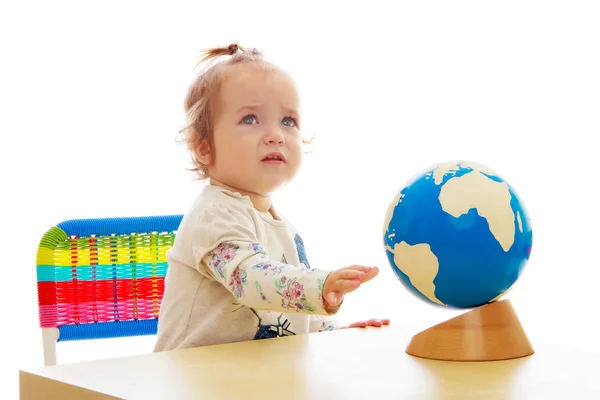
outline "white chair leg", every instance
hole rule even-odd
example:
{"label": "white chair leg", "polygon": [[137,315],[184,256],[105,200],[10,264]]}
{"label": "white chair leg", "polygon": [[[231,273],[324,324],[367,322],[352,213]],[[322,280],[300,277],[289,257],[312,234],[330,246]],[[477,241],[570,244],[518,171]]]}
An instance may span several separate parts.
{"label": "white chair leg", "polygon": [[58,328],[42,328],[43,349],[44,361],[44,365],[46,366],[57,365],[56,344],[59,337],[59,332]]}

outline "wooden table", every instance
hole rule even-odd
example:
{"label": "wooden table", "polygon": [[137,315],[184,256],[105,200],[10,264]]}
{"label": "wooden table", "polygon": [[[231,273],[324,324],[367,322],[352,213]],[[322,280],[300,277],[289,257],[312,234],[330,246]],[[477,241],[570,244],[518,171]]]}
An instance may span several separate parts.
{"label": "wooden table", "polygon": [[137,399],[369,399],[552,399],[600,399],[600,356],[558,346],[534,346],[536,353],[529,357],[505,361],[470,363],[434,361],[411,357],[404,352],[407,341],[406,333],[393,325],[383,328],[353,329],[175,351],[26,370],[20,372],[21,399],[110,399],[114,398]]}

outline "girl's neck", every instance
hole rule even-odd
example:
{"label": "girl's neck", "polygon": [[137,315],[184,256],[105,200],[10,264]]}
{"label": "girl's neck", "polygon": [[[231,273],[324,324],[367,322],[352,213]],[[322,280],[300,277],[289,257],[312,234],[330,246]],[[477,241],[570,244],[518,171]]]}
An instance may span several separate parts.
{"label": "girl's neck", "polygon": [[209,182],[211,185],[218,186],[233,192],[236,192],[244,196],[248,196],[253,204],[254,208],[261,212],[269,212],[272,205],[270,195],[262,195],[257,193],[241,190],[227,185],[211,177]]}

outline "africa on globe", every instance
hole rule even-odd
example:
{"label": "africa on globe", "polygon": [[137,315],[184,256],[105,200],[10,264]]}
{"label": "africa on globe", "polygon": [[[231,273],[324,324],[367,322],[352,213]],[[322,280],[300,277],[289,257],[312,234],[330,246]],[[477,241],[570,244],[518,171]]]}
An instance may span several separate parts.
{"label": "africa on globe", "polygon": [[473,308],[498,300],[515,284],[529,259],[532,245],[532,230],[530,220],[524,205],[512,186],[489,167],[472,162],[454,161],[435,165],[416,175],[396,194],[385,215],[384,229],[384,246],[391,268],[404,287],[417,297],[431,304],[456,308]]}

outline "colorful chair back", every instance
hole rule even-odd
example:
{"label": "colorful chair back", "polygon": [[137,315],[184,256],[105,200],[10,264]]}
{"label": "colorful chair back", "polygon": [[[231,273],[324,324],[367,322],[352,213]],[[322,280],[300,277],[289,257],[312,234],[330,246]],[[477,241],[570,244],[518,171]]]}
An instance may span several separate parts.
{"label": "colorful chair back", "polygon": [[56,343],[62,341],[108,338],[156,334],[167,268],[166,252],[172,245],[183,215],[116,218],[82,219],[65,221],[47,231],[40,242],[37,254],[37,277],[39,321],[42,330],[45,365],[56,365]]}

